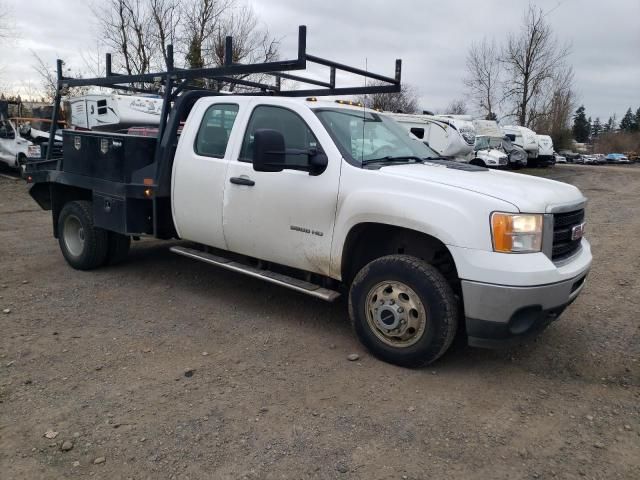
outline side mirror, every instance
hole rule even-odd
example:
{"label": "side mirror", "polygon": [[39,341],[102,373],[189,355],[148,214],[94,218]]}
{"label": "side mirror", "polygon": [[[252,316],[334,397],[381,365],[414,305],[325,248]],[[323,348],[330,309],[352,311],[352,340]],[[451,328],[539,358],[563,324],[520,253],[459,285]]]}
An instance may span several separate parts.
{"label": "side mirror", "polygon": [[255,171],[268,172],[279,172],[283,170],[285,165],[285,143],[283,135],[278,131],[270,129],[257,129],[254,133],[253,158],[253,168]]}
{"label": "side mirror", "polygon": [[[279,131],[270,129],[258,129],[254,132],[253,155],[253,170],[263,172],[279,172],[285,169],[292,170],[308,171],[310,175],[314,176],[322,174],[328,165],[328,158],[326,154],[320,150],[316,149],[286,149],[283,135]],[[287,155],[292,156],[299,156],[307,160],[300,163],[287,163],[286,158]]]}
{"label": "side mirror", "polygon": [[309,156],[309,171],[310,175],[315,176],[319,175],[324,172],[328,165],[328,157],[324,152],[318,151],[314,154]]}

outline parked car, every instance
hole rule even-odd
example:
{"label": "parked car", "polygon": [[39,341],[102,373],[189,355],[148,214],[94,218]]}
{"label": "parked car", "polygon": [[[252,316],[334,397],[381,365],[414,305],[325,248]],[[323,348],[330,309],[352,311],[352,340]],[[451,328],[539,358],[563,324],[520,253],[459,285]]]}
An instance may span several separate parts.
{"label": "parked car", "polygon": [[595,157],[597,165],[598,164],[605,164],[606,162],[605,155],[603,154],[594,154],[591,156]]}
{"label": "parked car", "polygon": [[629,159],[624,154],[616,153],[610,153],[605,157],[607,163],[624,163],[626,164],[630,163]]}
{"label": "parked car", "polygon": [[554,152],[555,163],[567,163],[567,161],[566,157],[561,155],[556,152]]}
{"label": "parked car", "polygon": [[566,158],[568,162],[575,163],[583,163],[575,160],[579,160],[581,156],[579,153],[571,151],[572,150],[560,150],[560,154]]}

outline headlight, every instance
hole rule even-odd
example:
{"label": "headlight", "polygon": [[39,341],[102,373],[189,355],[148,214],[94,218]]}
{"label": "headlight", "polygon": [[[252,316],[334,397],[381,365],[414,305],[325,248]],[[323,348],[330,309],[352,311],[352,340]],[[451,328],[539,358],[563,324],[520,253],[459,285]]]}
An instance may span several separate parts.
{"label": "headlight", "polygon": [[515,214],[495,212],[491,216],[492,238],[494,251],[505,253],[531,253],[541,251],[542,243],[543,215],[537,214]]}

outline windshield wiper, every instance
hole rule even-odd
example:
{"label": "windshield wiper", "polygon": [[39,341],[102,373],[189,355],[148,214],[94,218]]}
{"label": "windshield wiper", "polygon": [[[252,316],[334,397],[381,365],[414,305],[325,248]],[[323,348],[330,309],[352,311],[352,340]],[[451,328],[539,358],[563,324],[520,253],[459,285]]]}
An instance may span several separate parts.
{"label": "windshield wiper", "polygon": [[386,156],[381,158],[361,160],[363,166],[374,163],[402,163],[407,162],[412,160],[416,162],[421,162],[425,159],[417,156]]}

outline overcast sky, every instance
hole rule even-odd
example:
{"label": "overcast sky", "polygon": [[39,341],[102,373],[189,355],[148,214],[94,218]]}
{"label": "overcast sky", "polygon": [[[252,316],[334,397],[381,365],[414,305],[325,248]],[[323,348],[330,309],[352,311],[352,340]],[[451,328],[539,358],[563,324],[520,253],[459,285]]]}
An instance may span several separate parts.
{"label": "overcast sky", "polygon": [[[453,99],[464,97],[465,56],[471,43],[486,36],[502,43],[508,32],[518,32],[526,2],[510,0],[451,0],[444,2],[418,0],[249,0],[271,33],[282,39],[281,58],[296,57],[297,25],[308,25],[307,52],[393,76],[394,58],[403,58],[403,81],[417,87],[423,109],[442,109]],[[640,105],[640,0],[540,0],[534,3],[549,12],[548,19],[561,42],[570,42],[573,49],[568,61],[574,67],[577,94],[587,110],[587,115],[605,120],[613,113],[621,117],[629,106],[636,110]],[[0,49],[0,85],[23,86],[30,82],[38,84],[30,51],[35,51],[45,60],[54,64],[57,57],[65,59],[69,65],[83,65],[81,55],[88,57],[97,50],[99,34],[93,14],[85,0],[0,0],[10,6],[19,38],[8,46],[5,40]]]}

